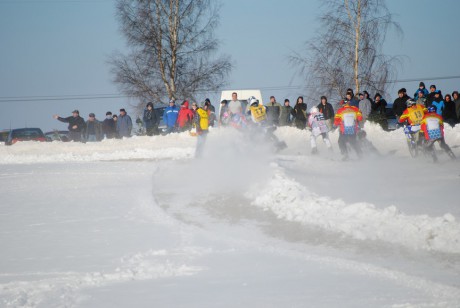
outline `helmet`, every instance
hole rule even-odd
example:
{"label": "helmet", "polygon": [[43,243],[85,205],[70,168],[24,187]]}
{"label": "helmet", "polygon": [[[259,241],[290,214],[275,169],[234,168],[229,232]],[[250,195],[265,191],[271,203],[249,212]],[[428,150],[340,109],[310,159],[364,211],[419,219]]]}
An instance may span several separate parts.
{"label": "helmet", "polygon": [[428,107],[427,109],[429,113],[436,112],[436,108],[433,106]]}
{"label": "helmet", "polygon": [[319,109],[315,106],[310,109],[310,113],[318,113],[319,111]]}
{"label": "helmet", "polygon": [[413,99],[409,99],[406,101],[407,107],[411,107],[411,106],[416,104],[416,103]]}
{"label": "helmet", "polygon": [[248,98],[248,104],[251,106],[255,106],[259,105],[259,100],[253,96],[252,96]]}

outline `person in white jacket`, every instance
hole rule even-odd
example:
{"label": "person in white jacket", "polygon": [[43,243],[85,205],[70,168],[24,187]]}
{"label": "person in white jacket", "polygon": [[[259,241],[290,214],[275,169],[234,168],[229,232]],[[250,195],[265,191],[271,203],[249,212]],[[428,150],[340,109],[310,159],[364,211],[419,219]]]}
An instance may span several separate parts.
{"label": "person in white jacket", "polygon": [[308,125],[311,130],[310,142],[311,144],[312,154],[317,154],[318,152],[317,147],[316,138],[321,135],[325,144],[329,150],[333,150],[332,149],[331,143],[328,136],[329,129],[323,115],[316,106],[310,109],[310,114],[308,118]]}

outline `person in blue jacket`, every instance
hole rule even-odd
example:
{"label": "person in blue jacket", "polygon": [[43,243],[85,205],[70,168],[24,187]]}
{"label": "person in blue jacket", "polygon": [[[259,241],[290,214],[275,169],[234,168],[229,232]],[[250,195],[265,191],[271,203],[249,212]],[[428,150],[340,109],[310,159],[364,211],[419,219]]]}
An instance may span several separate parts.
{"label": "person in blue jacket", "polygon": [[126,111],[124,108],[120,109],[120,114],[117,121],[116,122],[117,131],[118,135],[119,138],[128,137],[132,136],[131,135],[132,127],[132,123],[131,116],[127,115]]}
{"label": "person in blue jacket", "polygon": [[167,127],[165,133],[170,133],[175,131],[179,111],[179,107],[175,106],[175,102],[172,98],[169,103],[169,107],[168,107],[164,110],[163,119],[163,120]]}
{"label": "person in blue jacket", "polygon": [[429,92],[426,88],[424,82],[420,82],[419,84],[419,88],[415,91],[414,96],[414,97],[415,102],[418,98],[419,94],[419,92],[423,92],[423,96],[426,97],[428,96]]}
{"label": "person in blue jacket", "polygon": [[433,105],[436,109],[436,113],[441,116],[442,116],[445,106],[442,95],[440,90],[437,90],[433,93],[435,93],[433,102],[432,103],[432,107]]}

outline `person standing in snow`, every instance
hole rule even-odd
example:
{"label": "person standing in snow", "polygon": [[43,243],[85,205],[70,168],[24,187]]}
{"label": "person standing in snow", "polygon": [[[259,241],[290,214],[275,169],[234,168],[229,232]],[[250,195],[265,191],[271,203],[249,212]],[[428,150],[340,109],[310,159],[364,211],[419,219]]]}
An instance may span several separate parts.
{"label": "person standing in snow", "polygon": [[292,112],[293,108],[290,106],[290,102],[289,99],[285,99],[284,102],[284,106],[281,107],[280,115],[279,126],[290,126],[292,121],[291,120]]}
{"label": "person standing in snow", "polygon": [[230,117],[234,114],[240,115],[243,113],[242,109],[242,105],[240,101],[238,99],[237,94],[238,93],[234,92],[232,94],[232,100],[227,104],[229,116]]}
{"label": "person standing in snow", "polygon": [[332,130],[334,117],[335,115],[333,107],[329,102],[328,104],[327,97],[325,96],[321,96],[321,101],[318,105],[317,107],[319,111],[323,115],[324,119],[325,120],[329,130],[330,132],[331,128]]}
{"label": "person standing in snow", "polygon": [[189,109],[189,102],[185,99],[182,104],[178,113],[177,123],[179,132],[182,132],[190,130],[192,126],[193,116],[193,111]]}
{"label": "person standing in snow", "polygon": [[270,96],[270,102],[266,105],[267,115],[267,121],[271,124],[277,126],[279,125],[279,122],[281,110],[281,106],[276,100],[274,96]]}
{"label": "person standing in snow", "polygon": [[361,112],[363,119],[361,122],[362,127],[363,127],[372,110],[371,107],[371,103],[369,99],[367,99],[363,93],[359,93],[359,99],[360,97],[359,105],[359,109]]}
{"label": "person standing in snow", "polygon": [[88,142],[92,142],[101,141],[103,137],[102,128],[102,126],[100,122],[95,118],[95,114],[94,113],[90,113],[87,121],[86,122],[85,128],[83,131],[83,136],[85,141]]}
{"label": "person standing in snow", "polygon": [[208,98],[206,98],[205,101],[205,105],[207,106],[208,110],[213,112],[214,114],[215,112],[215,108],[211,103],[210,99]]}
{"label": "person standing in snow", "polygon": [[196,150],[195,153],[195,157],[198,158],[202,157],[202,155],[208,132],[208,128],[209,124],[208,119],[208,112],[203,109],[198,107],[197,103],[192,103],[193,121],[193,126],[196,130],[197,140]]}
{"label": "person standing in snow", "polygon": [[106,118],[102,123],[102,132],[106,139],[112,139],[116,137],[116,123],[112,115],[112,112],[108,111],[107,113],[106,111]]}
{"label": "person standing in snow", "polygon": [[209,127],[214,127],[215,122],[216,120],[216,116],[214,110],[214,106],[212,106],[209,100],[210,99],[206,99],[202,106],[203,106],[202,109],[206,111],[208,114],[208,119]]}
{"label": "person standing in snow", "polygon": [[417,93],[417,99],[413,99],[416,101],[416,104],[423,105],[425,108],[426,106],[426,96],[424,91],[418,90]]}
{"label": "person standing in snow", "polygon": [[152,102],[148,102],[145,109],[144,108],[143,117],[143,124],[146,130],[147,137],[148,136],[158,135],[158,125],[159,121],[155,112],[154,107]]}
{"label": "person standing in snow", "polygon": [[435,97],[435,93],[437,89],[436,90],[436,85],[430,85],[430,94],[429,92],[426,96],[426,105],[425,105],[427,108],[431,106],[433,101]]}
{"label": "person standing in snow", "polygon": [[303,102],[303,97],[299,96],[293,109],[292,114],[294,118],[294,122],[296,127],[301,130],[305,129],[307,120],[307,104]]}
{"label": "person standing in snow", "polygon": [[121,138],[125,137],[128,138],[131,136],[132,126],[132,121],[130,116],[129,116],[124,108],[120,108],[120,115],[118,116],[118,120],[116,121],[118,137]]}
{"label": "person standing in snow", "polygon": [[423,97],[426,97],[429,93],[425,86],[424,82],[420,82],[419,84],[419,88],[415,91],[414,96],[414,100],[417,101],[420,93],[423,93]]}
{"label": "person standing in snow", "polygon": [[229,122],[228,105],[228,104],[227,100],[222,100],[220,104],[219,117],[219,127],[223,127],[228,126]]}
{"label": "person standing in snow", "polygon": [[378,114],[385,115],[386,113],[385,108],[386,110],[387,103],[385,99],[383,99],[380,93],[376,93],[374,97],[374,101],[372,105],[372,109]]}
{"label": "person standing in snow", "polygon": [[85,128],[85,123],[84,118],[80,117],[79,112],[77,109],[72,112],[72,116],[67,117],[63,118],[57,115],[53,115],[54,118],[60,121],[68,124],[69,136],[69,140],[77,142],[80,142],[82,139],[82,133]]}
{"label": "person standing in snow", "polygon": [[331,150],[332,149],[330,141],[328,135],[329,129],[323,115],[319,110],[318,107],[312,107],[310,110],[310,114],[308,120],[308,125],[311,131],[310,139],[311,147],[311,153],[316,154],[318,153],[316,141],[317,137],[321,135],[325,144],[326,144],[327,148]]}
{"label": "person standing in snow", "polygon": [[357,134],[359,130],[359,123],[362,119],[362,115],[358,108],[354,106],[350,106],[348,101],[345,100],[343,105],[337,112],[334,119],[334,126],[339,127],[339,137],[338,142],[340,150],[343,156],[343,160],[348,160],[349,156],[347,146],[348,143],[356,152],[359,158],[362,156],[362,151],[357,141]]}
{"label": "person standing in snow", "polygon": [[438,115],[442,116],[444,112],[445,106],[441,91],[440,90],[436,90],[434,93],[434,99],[431,104],[431,106],[434,106]]}
{"label": "person standing in snow", "polygon": [[179,108],[175,105],[175,102],[172,98],[169,103],[169,107],[165,108],[163,116],[163,120],[167,127],[165,133],[168,134],[175,131],[177,126],[177,121],[179,112]]}
{"label": "person standing in snow", "polygon": [[393,111],[396,116],[397,121],[399,121],[400,116],[402,115],[407,106],[406,102],[411,98],[406,94],[406,89],[404,88],[400,88],[402,89],[398,90],[398,98],[396,99],[395,100],[393,104]]}
{"label": "person standing in snow", "polygon": [[444,98],[444,109],[442,115],[444,122],[449,124],[449,125],[453,127],[457,123],[456,108],[455,103],[452,99],[451,95],[450,94],[446,94]]}
{"label": "person standing in snow", "polygon": [[452,98],[455,104],[457,120],[457,123],[460,123],[460,96],[457,90],[452,93]]}

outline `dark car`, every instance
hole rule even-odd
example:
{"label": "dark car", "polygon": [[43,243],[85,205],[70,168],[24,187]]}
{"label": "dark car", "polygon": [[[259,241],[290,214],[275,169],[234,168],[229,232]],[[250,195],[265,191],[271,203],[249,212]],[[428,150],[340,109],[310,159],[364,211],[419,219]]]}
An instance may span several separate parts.
{"label": "dark car", "polygon": [[389,105],[387,105],[385,109],[385,113],[378,113],[375,111],[372,112],[368,119],[369,121],[377,123],[386,131],[394,130],[398,128],[396,117],[393,111],[392,106],[390,103]]}
{"label": "dark car", "polygon": [[70,131],[60,131],[56,130],[54,131],[46,132],[45,135],[47,141],[56,141],[69,142],[70,140],[68,136],[69,132]]}
{"label": "dark car", "polygon": [[385,116],[386,124],[384,128],[386,130],[394,130],[398,128],[399,126],[395,115],[392,108],[392,104],[389,104],[385,109]]}
{"label": "dark car", "polygon": [[11,130],[1,130],[0,133],[0,142],[5,142],[7,138],[10,131]]}
{"label": "dark car", "polygon": [[10,145],[14,144],[19,141],[34,141],[45,142],[46,138],[41,129],[37,128],[22,128],[18,129],[13,129],[10,131],[8,136],[5,142],[5,145]]}

